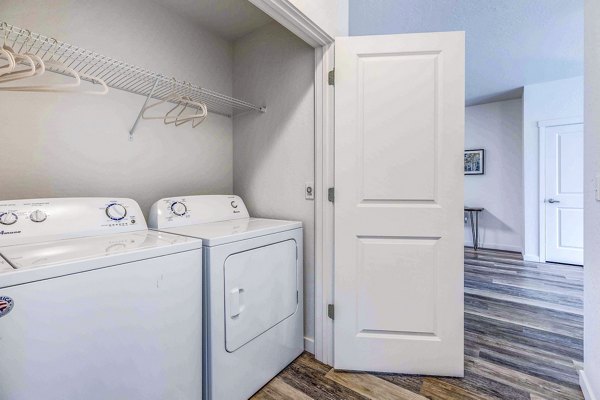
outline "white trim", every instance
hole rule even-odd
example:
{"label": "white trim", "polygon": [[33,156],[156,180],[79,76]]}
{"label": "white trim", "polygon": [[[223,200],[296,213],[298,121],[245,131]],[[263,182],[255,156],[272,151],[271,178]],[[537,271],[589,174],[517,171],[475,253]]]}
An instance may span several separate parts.
{"label": "white trim", "polygon": [[333,275],[334,271],[333,256],[334,243],[333,233],[334,217],[332,204],[327,201],[327,188],[333,186],[334,150],[333,146],[334,132],[333,88],[328,86],[327,74],[334,64],[333,45],[334,39],[299,10],[288,0],[248,0],[253,4],[307,43],[315,48],[315,180],[316,184],[315,197],[315,339],[305,338],[305,348],[311,345],[317,359],[329,365],[333,365],[333,321],[327,318],[326,308],[328,304],[333,302]]}
{"label": "white trim", "polygon": [[[482,242],[479,246],[480,249],[507,251],[519,253],[522,253],[523,250],[521,246],[503,244],[495,243],[490,243]],[[472,241],[465,241],[464,244],[465,247],[473,247]]]}
{"label": "white trim", "polygon": [[546,177],[546,129],[550,127],[570,125],[579,124],[583,124],[583,117],[571,117],[569,118],[564,118],[539,121],[537,122],[538,129],[539,151],[538,158],[539,165],[538,186],[538,220],[539,224],[538,237],[538,247],[539,249],[538,262],[546,262],[546,215],[545,211]]}
{"label": "white trim", "polygon": [[558,126],[578,124],[584,124],[583,116],[577,116],[575,117],[563,118],[557,119],[538,121],[537,125],[539,129],[540,128],[544,127]]}
{"label": "white trim", "polygon": [[579,383],[584,396],[584,400],[600,400],[600,398],[596,396],[595,395],[592,391],[592,389],[584,370],[580,370],[579,373]]}
{"label": "white trim", "polygon": [[334,39],[324,30],[317,25],[299,10],[288,0],[248,0],[253,4],[307,43],[313,47],[320,47],[333,43]]}
{"label": "white trim", "polygon": [[545,213],[546,177],[546,128],[551,125],[546,125],[544,120],[538,123],[539,144],[538,153],[538,160],[539,164],[538,169],[538,247],[538,262],[546,262],[546,217]]}
{"label": "white trim", "polygon": [[313,338],[305,337],[304,338],[304,349],[305,351],[310,353],[313,354],[315,353],[315,343]]}
{"label": "white trim", "polygon": [[523,260],[525,261],[536,262],[540,262],[540,259],[538,255],[528,254],[523,254]]}
{"label": "white trim", "polygon": [[315,227],[315,354],[315,359],[329,365],[333,365],[333,321],[327,317],[327,305],[333,303],[334,233],[334,204],[329,202],[327,192],[329,188],[334,186],[334,153],[333,110],[334,92],[333,87],[328,85],[328,73],[333,67],[334,46],[330,45],[316,50],[315,55],[315,110]]}

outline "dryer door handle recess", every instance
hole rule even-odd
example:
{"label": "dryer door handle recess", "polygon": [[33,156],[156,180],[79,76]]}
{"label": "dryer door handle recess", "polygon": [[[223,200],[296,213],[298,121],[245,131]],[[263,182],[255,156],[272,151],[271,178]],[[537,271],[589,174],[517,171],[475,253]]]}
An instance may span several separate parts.
{"label": "dryer door handle recess", "polygon": [[244,308],[243,302],[243,298],[244,288],[235,288],[230,291],[229,314],[230,318],[234,319],[239,317]]}

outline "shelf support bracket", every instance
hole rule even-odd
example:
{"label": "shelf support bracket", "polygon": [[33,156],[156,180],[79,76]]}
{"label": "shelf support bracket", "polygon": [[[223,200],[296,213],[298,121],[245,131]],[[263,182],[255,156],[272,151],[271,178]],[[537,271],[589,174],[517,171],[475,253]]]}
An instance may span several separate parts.
{"label": "shelf support bracket", "polygon": [[153,86],[142,107],[132,127],[129,132],[129,140],[133,142],[133,135],[141,118],[146,107],[149,101],[152,97],[160,79],[158,76]]}

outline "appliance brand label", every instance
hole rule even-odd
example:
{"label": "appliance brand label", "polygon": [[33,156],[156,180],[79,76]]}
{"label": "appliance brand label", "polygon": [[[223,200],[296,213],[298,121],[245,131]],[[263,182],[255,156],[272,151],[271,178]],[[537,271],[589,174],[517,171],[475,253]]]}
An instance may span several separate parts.
{"label": "appliance brand label", "polygon": [[1,230],[0,233],[0,235],[5,235],[18,234],[22,232],[23,231],[9,231]]}
{"label": "appliance brand label", "polygon": [[8,314],[12,309],[14,305],[14,302],[12,298],[5,296],[0,296],[0,318]]}

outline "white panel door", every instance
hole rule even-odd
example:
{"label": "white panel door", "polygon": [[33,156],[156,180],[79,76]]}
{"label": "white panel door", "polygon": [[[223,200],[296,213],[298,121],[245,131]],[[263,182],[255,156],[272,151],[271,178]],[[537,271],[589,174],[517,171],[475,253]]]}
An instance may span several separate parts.
{"label": "white panel door", "polygon": [[464,140],[464,34],[460,32],[336,38],[335,122],[335,278],[334,367],[340,369],[456,376],[463,376],[463,162]]}
{"label": "white panel door", "polygon": [[546,170],[545,194],[546,238],[546,261],[583,265],[583,124],[572,124],[570,125],[554,126],[546,128]]}

